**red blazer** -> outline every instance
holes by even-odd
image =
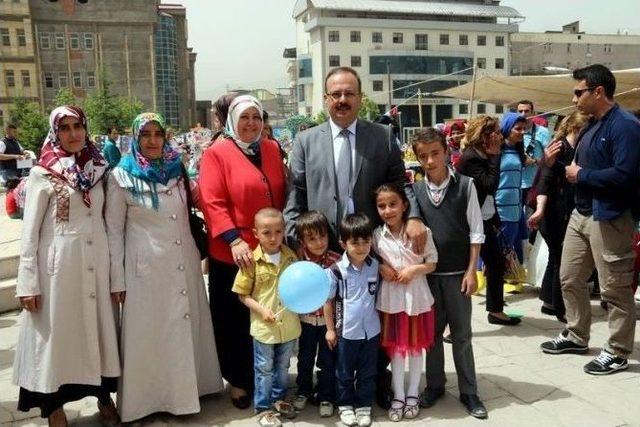
[[[221,234],[235,228],[240,232],[240,236],[254,250],[258,243],[253,234],[254,216],[261,208],[272,207],[282,211],[286,200],[286,173],[277,141],[263,139],[260,145],[262,169],[256,168],[246,156],[230,138],[215,142],[205,151],[200,165],[199,184],[201,197],[200,202],[208,228],[209,254],[214,259],[232,264],[234,263],[228,243],[223,240]]]

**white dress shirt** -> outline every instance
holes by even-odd
[[[336,171],[338,166],[339,153],[340,153],[344,139],[339,136],[343,128],[339,127],[330,117],[329,122],[332,134],[333,147],[334,171]],[[349,136],[348,138],[351,150],[351,160],[352,170],[354,174],[356,173],[355,169],[356,157],[356,152],[355,148],[356,144],[356,129],[357,119],[345,129],[349,130]],[[352,197],[349,197],[347,206],[345,210],[345,215],[350,214],[355,212],[355,206]],[[355,175],[352,178],[356,179]]]

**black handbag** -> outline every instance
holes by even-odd
[[[200,259],[202,260],[208,257],[208,242],[206,222],[202,218],[197,215],[197,211],[194,204],[188,177],[187,172],[184,166],[182,166],[182,173],[183,181],[187,197],[188,216],[190,229],[194,242],[200,254]]]

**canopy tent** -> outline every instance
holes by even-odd
[[[476,78],[474,91],[472,82],[435,93],[432,95],[451,97],[466,100],[473,98],[473,102],[481,102],[504,105],[512,105],[523,99],[531,100],[538,112],[550,112],[572,106],[572,93],[575,82],[570,73],[560,75],[510,76],[491,76],[487,75]],[[640,109],[640,68],[613,71],[616,78],[616,93],[615,100],[624,107],[631,110]]]

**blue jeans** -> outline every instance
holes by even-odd
[[[297,365],[298,373],[296,381],[298,388],[297,394],[309,397],[313,396],[313,377],[314,363],[319,369],[317,373],[317,400],[320,402],[326,401],[335,402],[335,352],[329,348],[325,338],[326,330],[326,326],[322,325],[318,326],[301,322],[302,331],[299,340],[298,364]]]
[[[374,399],[376,388],[377,361],[380,334],[368,339],[354,340],[345,339],[341,337],[338,339],[337,350],[336,376],[337,380],[337,402],[338,406],[371,407]]]
[[[287,391],[288,375],[288,369],[290,365],[290,359],[292,355],[296,340],[292,340],[284,343],[276,344],[265,344],[253,338],[254,356],[255,390],[254,393],[254,406],[257,412],[263,411],[271,408],[273,404],[278,400],[284,399]]]

